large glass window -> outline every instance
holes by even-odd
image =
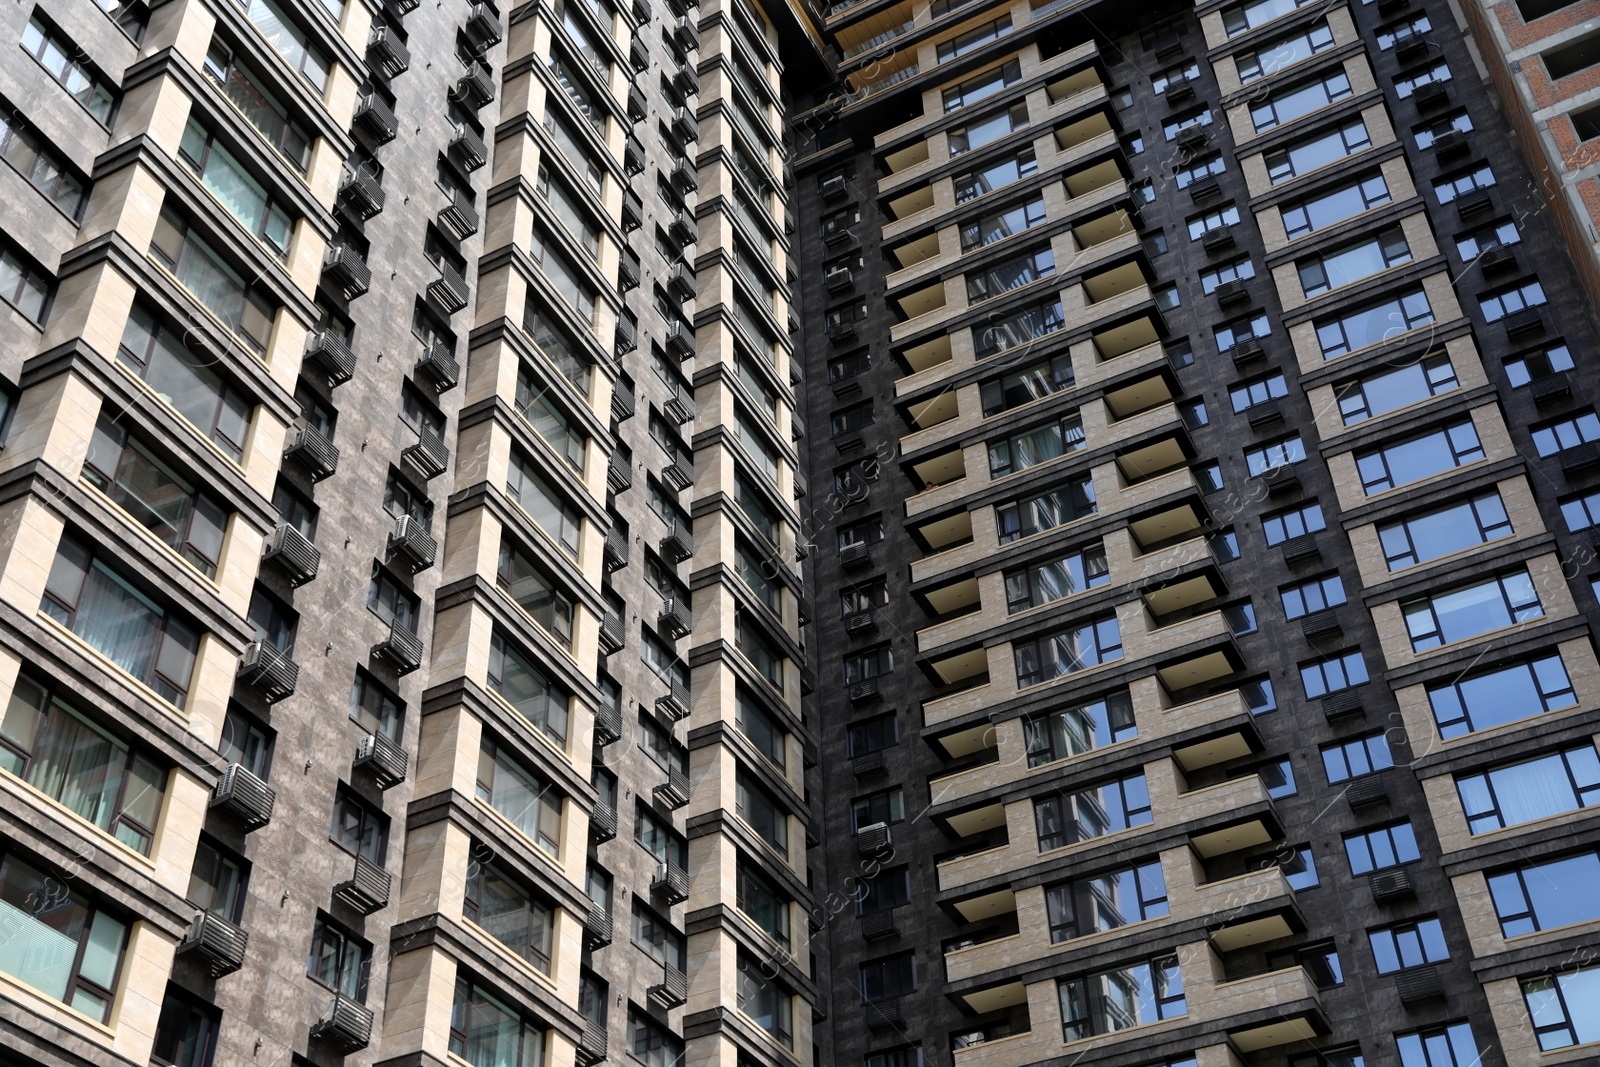
[[[793,992],[767,976],[770,969],[748,954],[741,952],[737,964],[737,1006],[739,1011],[786,1048],[793,1048]]]
[[[507,948],[545,974],[551,974],[553,910],[549,903],[530,892],[517,880],[491,863],[475,862],[470,864],[465,893],[465,917],[476,923]]]
[[[1410,362],[1399,368],[1380,372],[1365,378],[1335,386],[1342,421],[1348,425],[1386,414],[1391,411],[1459,387],[1459,382],[1448,355],[1440,354],[1420,361]]]
[[[83,479],[107,495],[140,525],[174,550],[207,577],[215,577],[227,521],[223,504],[155,456],[152,450],[133,436],[119,418],[106,410],[98,420],[82,470]]]
[[[150,247],[152,255],[171,272],[190,294],[222,322],[248,347],[258,354],[265,353],[276,309],[259,286],[247,280],[223,259],[219,253],[184,220],[170,210],[162,210]]]
[[[992,478],[1022,471],[1087,447],[1081,417],[1075,411],[1050,423],[1020,432],[988,444],[989,465]]]
[[[537,464],[514,449],[508,469],[506,491],[547,535],[548,533],[568,554],[577,555],[580,520],[578,509],[566,501],[537,470]]]
[[[88,184],[68,163],[55,147],[39,130],[24,119],[16,108],[7,106],[0,116],[0,157],[12,166],[59,210],[74,221],[78,220],[87,198]]]
[[[290,20],[273,0],[247,0],[248,17],[291,68],[299,72],[321,93],[326,86],[330,62],[326,55],[317,47],[310,43],[309,35],[294,22]]]
[[[237,57],[219,37],[214,38],[204,64],[205,73],[220,85],[224,94],[262,135],[268,143],[282,154],[297,171],[304,173],[309,163],[312,136],[301,123],[291,118],[287,110],[264,86],[264,80],[248,63]]]
[[[95,556],[87,545],[70,535],[61,540],[39,610],[65,626],[123,670],[150,687],[164,699],[181,708],[185,704],[199,643],[199,631],[151,600]]]
[[[238,923],[242,917],[248,874],[248,865],[203,836],[198,843],[185,900],[204,910],[210,912],[229,922]]]
[[[1382,174],[1372,176],[1334,190],[1281,206],[1280,210],[1287,236],[1292,238],[1321,229],[1327,228],[1372,208],[1390,202],[1391,196]]]
[[[1593,745],[1586,743],[1577,747],[1456,777],[1456,785],[1471,833],[1478,834],[1581,809],[1600,803],[1600,759]]]
[[[1059,558],[1006,574],[1005,581],[1009,612],[1015,613],[1055,601],[1107,583],[1110,579],[1104,546],[1096,544]]]
[[[24,675],[18,677],[0,726],[0,768],[15,775],[76,814],[142,854],[149,855],[169,774],[149,757],[69,707],[39,683]]]
[[[949,152],[952,157],[980,148],[1001,138],[1026,125],[1028,121],[1028,109],[1025,101],[1014,104],[1003,110],[973,121],[965,126],[948,131],[947,138]]]
[[[961,226],[961,247],[964,252],[999,241],[1029,229],[1046,221],[1046,214],[1043,196],[1036,196],[1031,199],[989,212]]]
[[[790,901],[773,880],[764,875],[758,868],[741,857],[737,863],[737,907],[760,928],[786,949],[791,944],[790,929]]]
[[[1250,111],[1255,130],[1261,132],[1295,120],[1352,94],[1353,90],[1348,76],[1341,70],[1315,79],[1299,83],[1278,91],[1265,100],[1252,104]]]
[[[481,747],[476,786],[477,797],[491,806],[541,849],[552,856],[559,855],[561,839],[563,798],[544,777],[522,766],[508,753],[502,751],[494,740],[486,737]]]
[[[1229,37],[1237,36],[1290,13],[1312,0],[1251,0],[1249,2],[1228,8],[1223,11],[1224,27]]]
[[[768,712],[749,694],[741,688],[736,692],[736,722],[739,729],[765,757],[781,771],[786,768],[786,746],[788,734],[777,718]]]
[[[975,359],[986,359],[1002,352],[1024,346],[1063,328],[1066,323],[1061,302],[1057,299],[1047,299],[1009,313],[994,321],[971,328]]]
[[[1569,968],[1523,981],[1522,989],[1527,1008],[1533,1022],[1540,1049],[1545,1051],[1600,1041],[1600,966]]]
[[[966,277],[967,298],[969,306],[997,297],[1050,276],[1054,273],[1054,255],[1049,246],[1041,249],[1010,258],[981,270],[975,270]]]
[[[449,1051],[474,1067],[543,1067],[545,1060],[546,1032],[499,1000],[470,978],[462,976],[457,978],[450,1026]]]
[[[1304,60],[1334,45],[1334,37],[1326,19],[1306,28],[1284,36],[1236,57],[1236,66],[1240,82],[1246,84],[1259,78],[1274,74]]]
[[[741,771],[736,780],[736,814],[765,841],[781,854],[787,857],[789,849],[788,820],[786,811],[765,788],[755,782],[746,774]]]
[[[1581,444],[1600,440],[1600,416],[1591,411],[1533,429],[1532,438],[1539,455],[1545,457],[1576,447]]]
[[[1059,677],[1121,658],[1123,653],[1119,622],[1114,615],[1033,639],[1014,642],[1013,648],[1018,688],[1023,688],[1044,683]]]
[[[1035,799],[1034,810],[1040,852],[1044,852],[1133,827],[1148,824],[1152,818],[1148,788],[1143,773],[1074,793],[1059,793]]]
[[[979,168],[957,176],[954,180],[955,199],[957,204],[962,204],[1014,183],[1037,171],[1037,162],[1034,149],[1029,146],[1006,158],[988,163]]]
[[[983,383],[981,389],[984,417],[988,418],[1006,411],[1044,398],[1071,387],[1076,379],[1069,355],[1060,355],[1047,360],[1042,360],[1023,369]]]
[[[545,568],[509,538],[502,534],[496,582],[539,626],[562,644],[570,647],[573,640],[574,604],[572,598],[556,585]]]
[[[34,58],[101,124],[109,127],[117,99],[116,91],[84,57],[82,49],[72,43],[36,13],[28,22],[23,31],[21,42],[23,49]]]
[[[1572,706],[1577,702],[1574,691],[1559,653],[1526,662],[1488,668],[1428,689],[1428,698],[1442,737],[1449,739],[1549,711]]]
[[[1308,699],[1316,699],[1329,694],[1364,684],[1369,678],[1362,653],[1357,649],[1336,654],[1321,660],[1300,664],[1299,669],[1302,686]]]
[[[1440,429],[1394,443],[1379,449],[1355,454],[1356,464],[1366,495],[1370,496],[1432,476],[1484,458],[1485,453],[1472,421],[1468,419]]]
[[[1337,573],[1306,580],[1280,589],[1280,596],[1286,620],[1291,620],[1346,603],[1346,596],[1342,581]]]
[[[1392,767],[1393,759],[1386,732],[1378,732],[1324,746],[1321,750],[1321,757],[1329,784],[1335,784]]]
[[[1058,988],[1065,1040],[1069,1042],[1139,1026],[1187,1014],[1183,980],[1175,955],[1074,979],[1062,980]]]
[[[335,798],[330,829],[330,839],[343,850],[382,868],[386,862],[388,819],[381,811],[367,804],[352,792],[340,788]]]
[[[1468,1023],[1460,1022],[1448,1026],[1396,1035],[1396,1044],[1402,1067],[1478,1067],[1482,1059]]]
[[[1045,889],[1052,943],[1102,932],[1169,914],[1166,889],[1160,863],[1152,861]]]
[[[1434,321],[1432,309],[1425,292],[1419,288],[1394,298],[1334,317],[1315,320],[1314,324],[1323,358],[1330,359],[1373,345],[1381,343]]]
[[[235,460],[241,460],[253,406],[248,399],[216,370],[217,359],[213,354],[189,349],[177,333],[160,323],[152,311],[136,303],[124,330],[118,354],[120,361],[127,365],[201,433]]]
[[[1395,571],[1512,535],[1512,526],[1498,490],[1475,499],[1449,505],[1395,522],[1379,525],[1378,532],[1389,570]]]
[[[543,439],[576,470],[581,471],[588,438],[578,423],[567,415],[550,391],[543,386],[535,375],[532,368],[524,364],[519,366],[515,390],[514,407]]]
[[[1367,931],[1378,974],[1384,974],[1449,959],[1449,954],[1440,921],[1436,917]]]
[[[1027,718],[1023,721],[1029,767],[1034,767],[1060,759],[1081,755],[1089,751],[1136,737],[1137,729],[1131,698],[1125,689],[1092,702],[1049,712],[1039,719]]]
[[[1084,476],[1063,486],[1034,496],[996,506],[996,518],[1000,544],[1005,544],[1060,526],[1095,513],[1097,509],[1094,489],[1090,479]]]
[[[1411,260],[1412,256],[1403,231],[1398,227],[1393,227],[1342,246],[1296,262],[1296,266],[1304,295],[1310,297],[1347,285]]]
[[[1487,883],[1504,936],[1508,938],[1600,919],[1600,895],[1593,892],[1600,878],[1600,852],[1583,853],[1539,862],[1530,862],[1514,868],[1488,874]]]
[[[46,996],[67,1005],[101,1023],[109,1022],[117,980],[127,943],[127,924],[106,910],[84,892],[71,888],[71,879],[52,876],[8,854],[0,862],[0,922],[9,933],[10,949],[0,953],[0,971]]]
[[[265,187],[251,176],[233,152],[217,141],[215,134],[196,118],[190,117],[179,148],[180,159],[196,173],[204,184],[251,235],[263,241],[281,258],[287,256],[293,221],[287,209],[271,197]]]
[[[1491,578],[1459,586],[1414,600],[1401,602],[1401,607],[1414,651],[1424,651],[1538,618],[1544,615],[1531,575],[1525,568]]]

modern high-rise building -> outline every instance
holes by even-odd
[[[8,1067],[1078,1067],[1539,1067],[1600,1062],[1600,561],[1600,425],[1596,0],[1210,0],[1130,8],[1100,0],[533,0],[22,0],[0,14],[18,49],[0,77],[0,1063]]]

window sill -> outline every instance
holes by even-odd
[[[81,1026],[88,1030],[92,1040],[98,1039],[108,1046],[114,1044],[117,1034],[114,1028],[95,1019],[64,1002],[49,996],[4,972],[0,972],[0,989],[12,999],[39,1004],[39,1013],[59,1026]],[[114,1015],[120,1006],[115,994],[112,1002]],[[65,1013],[67,1019],[54,1019],[58,1013]]]

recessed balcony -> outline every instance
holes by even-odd
[[[928,141],[922,140],[890,153],[884,156],[883,162],[891,175],[908,170],[913,167],[926,162],[930,159],[930,151]]]
[[[1112,420],[1124,420],[1158,407],[1169,404],[1178,397],[1169,378],[1165,373],[1157,373],[1104,393],[1104,402]]]
[[[950,362],[954,358],[950,334],[942,334],[932,340],[909,347],[900,353],[900,357],[910,369],[913,376]],[[901,384],[907,380],[902,377]]]
[[[1091,337],[1096,351],[1102,361],[1112,360],[1152,345],[1159,345],[1161,332],[1156,323],[1149,315],[1140,315],[1130,320],[1114,324],[1097,331]]]
[[[934,284],[904,295],[892,298],[901,317],[899,326],[923,316],[943,310],[946,306],[946,296],[943,281]]]
[[[1175,434],[1122,453],[1116,458],[1117,471],[1128,486],[1135,486],[1181,468],[1185,468],[1189,461],[1189,454],[1182,440]]]
[[[932,185],[924,185],[912,189],[905,193],[887,201],[886,206],[889,220],[897,222],[905,220],[934,206],[935,198]]]
[[[1056,130],[1054,136],[1058,148],[1061,152],[1067,153],[1096,137],[1116,132],[1108,116],[1104,111],[1098,111],[1092,114],[1071,122]]]

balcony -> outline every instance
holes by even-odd
[[[450,452],[439,433],[425,425],[419,434],[418,441],[402,451],[402,456],[425,481],[444,474],[448,468]]]
[[[337,993],[324,1009],[322,1015],[310,1028],[311,1037],[341,1055],[350,1055],[365,1048],[369,1045],[374,1016],[371,1011],[353,999]]]
[[[687,1001],[688,981],[686,973],[668,964],[665,968],[662,982],[650,986],[647,991],[649,998],[662,1009],[667,1010],[682,1006]]]
[[[332,890],[333,899],[346,905],[363,916],[370,915],[386,907],[390,898],[391,880],[390,873],[361,857],[356,857],[351,877],[336,884]]]
[[[242,967],[247,949],[248,935],[243,929],[210,911],[203,911],[196,915],[187,933],[176,949],[177,955],[189,955],[200,961],[212,979],[236,972]]]
[[[501,22],[492,9],[486,4],[480,2],[471,4],[463,29],[473,49],[480,55],[501,41],[503,34]]]
[[[670,904],[677,904],[687,899],[689,892],[689,877],[686,869],[670,861],[664,861],[657,864],[651,883],[651,892],[659,895]]]
[[[247,833],[264,826],[270,821],[275,802],[275,791],[252,772],[235,762],[229,765],[219,780],[208,803],[208,809],[216,811],[228,817]]]
[[[600,903],[591,901],[588,913],[585,917],[583,927],[583,938],[585,946],[591,950],[611,944],[613,937],[613,927],[612,918],[607,908]]]
[[[398,133],[397,119],[389,104],[374,91],[368,90],[360,95],[353,116],[355,126],[369,135],[376,144],[382,145],[394,140]]]
[[[353,763],[354,767],[363,768],[371,775],[380,788],[386,790],[404,781],[408,769],[409,757],[407,752],[397,744],[379,735],[369,734],[362,739]],[[417,647],[420,653],[420,641]]]
[[[324,258],[322,271],[324,279],[342,295],[344,299],[349,300],[369,292],[372,277],[370,267],[358,252],[344,239],[336,239],[328,248]]]
[[[284,449],[284,458],[295,461],[308,473],[314,482],[322,480],[333,474],[337,467],[339,450],[323,432],[307,424],[293,427]]]
[[[386,200],[385,190],[376,178],[359,169],[352,169],[347,167],[342,173],[339,191],[339,201],[360,219],[367,220],[382,212]]]
[[[436,342],[423,348],[422,354],[414,368],[415,372],[431,382],[436,392],[445,392],[457,385],[460,377],[460,367],[450,348],[442,342]]]
[[[421,666],[423,654],[422,642],[416,632],[396,622],[391,625],[389,634],[384,640],[372,647],[372,654],[387,659],[401,675],[407,674]]]
[[[666,532],[658,543],[658,548],[662,555],[675,565],[693,556],[694,544],[692,530],[681,521],[675,519],[669,523]]]
[[[333,330],[323,329],[313,334],[307,345],[306,360],[322,369],[326,375],[330,386],[336,386],[350,380],[354,375],[355,357],[344,338]]]
[[[488,67],[481,62],[475,60],[463,73],[452,90],[452,96],[475,110],[480,109],[495,99],[495,89],[493,77]]]
[[[255,689],[270,704],[292,695],[295,691],[299,669],[297,664],[272,644],[263,640],[257,640],[248,645],[240,659],[236,678],[239,683]]]
[[[689,688],[681,680],[674,678],[669,685],[669,691],[656,699],[655,709],[675,722],[688,718],[691,710],[691,696]]]
[[[1210,1005],[1213,1017],[1244,1020],[1230,1026],[1227,1037],[1236,1050],[1245,1054],[1316,1038],[1328,1031],[1316,985],[1304,968],[1297,964],[1288,968],[1215,984]]]
[[[413,516],[402,516],[395,520],[395,525],[388,538],[387,554],[391,559],[399,561],[411,573],[415,574],[432,566],[436,559],[437,544],[424,523]]]
[[[456,123],[452,137],[448,145],[448,151],[466,171],[472,172],[484,166],[487,161],[487,149],[482,137],[475,131],[461,123]]]
[[[369,66],[391,80],[409,69],[410,57],[409,50],[389,26],[380,24],[373,27],[370,33],[366,54]]]
[[[657,617],[657,627],[674,640],[681,639],[692,631],[693,622],[689,604],[685,598],[677,597],[663,598],[662,605]]]
[[[296,587],[307,583],[316,577],[320,566],[320,551],[296,528],[287,524],[279,524],[269,536],[263,548],[263,562],[272,564],[288,578],[291,586]]]
[[[681,770],[675,767],[669,770],[668,780],[655,786],[653,792],[655,799],[669,809],[679,809],[685,807],[690,799],[691,786],[687,775]]]
[[[440,277],[429,284],[426,294],[449,315],[466,307],[468,300],[468,290],[466,281],[461,272],[450,263],[441,261],[436,263],[440,271]]]

